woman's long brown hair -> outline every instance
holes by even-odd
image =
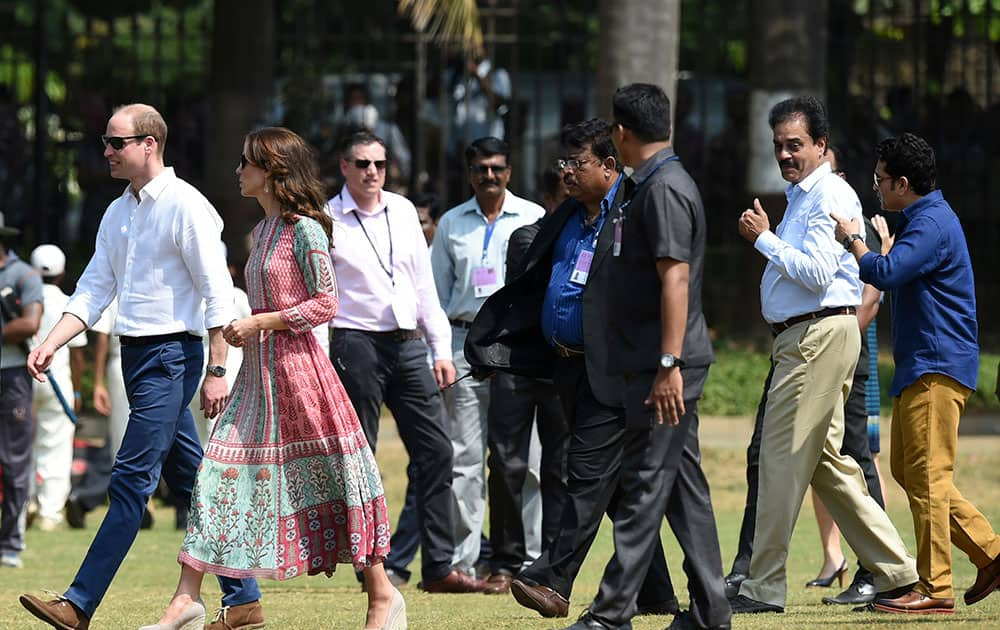
[[[332,220],[324,210],[326,203],[325,191],[319,176],[319,169],[315,151],[297,134],[284,127],[265,127],[247,134],[245,157],[253,164],[268,171],[270,186],[281,207],[282,217],[286,223],[292,224],[297,220],[296,215],[307,216],[319,222],[327,236],[332,241]]]

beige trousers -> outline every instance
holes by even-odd
[[[812,485],[864,566],[874,572],[876,589],[882,591],[917,582],[916,567],[888,516],[868,494],[860,467],[852,457],[840,455],[844,428],[843,406],[849,391],[862,340],[855,315],[831,316],[794,325],[776,337],[773,347],[774,372],[763,423],[756,527],[749,579],[743,583],[740,593],[750,598],[784,607],[787,587],[785,567],[792,533],[808,486]]]
[[[914,524],[917,546],[917,560],[920,583],[918,590],[933,598],[952,598],[951,542],[963,551],[979,569],[1000,555],[1000,538],[980,511],[962,496],[953,482],[960,416],[972,391],[949,377],[939,374],[924,374],[913,384],[905,388],[895,400],[891,430],[891,468],[893,476],[907,493]]]

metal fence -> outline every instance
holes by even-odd
[[[100,5],[77,0],[55,3],[0,0],[0,207],[10,223],[25,225],[36,240],[64,241],[80,235],[86,245],[108,198],[122,188],[107,178],[97,141],[111,105],[143,99],[160,105],[172,127],[168,158],[196,185],[203,174],[212,0],[148,4],[146,10],[110,19],[77,8]],[[988,190],[1000,173],[1000,0],[828,0],[827,101],[843,164],[868,213],[876,209],[871,184],[874,145],[884,136],[911,129],[927,137],[938,151],[941,187],[963,220],[978,271],[982,322],[997,320],[1000,290],[987,271],[1000,263],[1000,207]],[[460,159],[448,138],[458,103],[455,87],[470,75],[449,46],[430,43],[395,12],[395,3],[327,3],[314,0],[274,0],[277,66],[273,107],[263,122],[284,123],[307,136],[322,151],[324,174],[337,177],[336,138],[342,132],[349,87],[361,84],[383,123],[395,126],[411,152],[411,167],[392,181],[395,189],[437,191],[445,208],[469,196]],[[727,278],[707,300],[711,317],[728,334],[743,334],[733,303],[754,304],[758,262],[736,235],[735,218],[747,204],[746,177],[749,127],[764,122],[747,120],[750,2],[684,0],[674,140],[682,160],[705,192],[712,271]],[[556,153],[559,127],[595,114],[595,69],[600,60],[596,0],[480,0],[486,58],[510,75],[511,97],[502,111],[490,110],[488,116],[502,118],[513,153],[513,190],[539,199],[539,173]]]

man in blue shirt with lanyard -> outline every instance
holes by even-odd
[[[890,293],[895,371],[891,392],[894,399],[891,432],[891,472],[906,492],[913,517],[920,579],[911,592],[875,600],[873,607],[878,611],[904,613],[953,613],[954,595],[951,577],[951,541],[965,553],[978,569],[977,580],[964,596],[966,605],[976,604],[1000,587],[1000,539],[984,515],[960,494],[953,481],[960,416],[978,381],[978,352],[975,284],[966,239],[959,219],[936,186],[935,154],[924,139],[906,132],[900,137],[883,140],[876,148],[877,157],[873,187],[886,211],[900,213],[895,238],[890,236],[884,218],[877,216],[872,220],[882,237],[882,253],[870,252],[860,235],[859,221],[834,214],[835,236],[858,262],[861,280]]]
[[[546,219],[525,256],[524,272],[487,301],[473,325],[465,351],[472,367],[553,379],[570,427],[567,455],[568,487],[558,537],[512,582],[511,591],[517,602],[547,617],[567,617],[573,583],[592,543],[605,510],[613,519],[617,512],[624,437],[623,379],[607,375],[609,274],[613,234],[610,217],[622,194],[620,169],[607,121],[593,119],[563,128],[561,141],[567,158],[556,161],[571,198]],[[649,573],[636,599],[640,613],[670,614],[678,609],[661,547],[657,544]]]

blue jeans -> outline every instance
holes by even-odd
[[[155,489],[161,475],[180,502],[188,504],[203,453],[188,405],[202,378],[203,347],[201,341],[172,341],[157,344],[122,346],[122,366],[130,408],[129,422],[113,468],[109,487],[110,507],[71,586],[64,595],[88,617],[92,617],[137,534],[145,504]],[[260,599],[260,592],[255,579],[241,580],[219,577],[224,605],[233,606]]]

